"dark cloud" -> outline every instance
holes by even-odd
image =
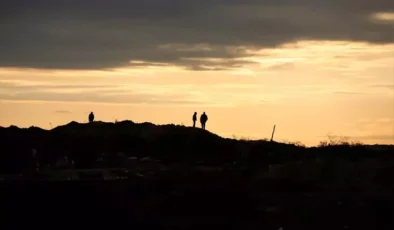
[[[58,93],[34,91],[30,92],[26,91],[21,91],[21,92],[9,94],[5,93],[0,93],[0,100],[25,101],[48,101],[55,102],[53,101],[62,102],[85,102],[108,103],[133,104],[146,104],[157,105],[162,104],[185,105],[194,105],[203,104],[203,102],[197,101],[192,98],[188,98],[187,95],[183,95],[183,97],[178,94],[169,94],[139,93],[130,92],[126,94],[118,92],[118,94],[103,94],[100,92],[86,92],[70,93],[56,92]]]
[[[372,85],[369,87],[376,88],[380,88],[385,89],[394,90],[394,84],[388,84],[384,85]]]
[[[337,94],[346,95],[361,95],[366,94],[362,92],[358,92],[344,91],[336,91],[333,93]]]
[[[376,12],[394,12],[394,2],[390,0],[334,0],[330,1],[316,0],[203,0],[199,1],[175,0],[114,0],[110,1],[100,0],[38,0],[34,1],[18,0],[2,0],[0,4],[0,66],[7,67],[57,68],[68,69],[84,69],[109,68],[128,65],[130,60],[140,60],[148,62],[177,64],[193,70],[204,70],[232,68],[242,64],[236,58],[248,56],[244,48],[233,49],[236,47],[246,47],[251,48],[274,47],[287,42],[303,39],[364,41],[374,43],[391,43],[393,39],[393,25],[370,20],[369,17]],[[200,59],[208,57],[225,59],[220,63]],[[196,48],[197,44],[206,44],[205,50]],[[175,46],[194,47],[195,49],[180,49]],[[169,44],[175,44],[164,49]]]
[[[117,88],[121,86],[122,85],[98,85],[76,84],[52,84],[54,85],[48,84],[44,84],[26,85],[10,82],[2,82],[0,79],[0,89],[10,90],[17,91],[34,91],[53,90],[57,90],[78,89],[82,89],[80,90],[89,89],[98,90],[112,88]]]
[[[296,66],[295,65],[294,63],[280,63],[282,64],[277,64],[269,66],[267,69],[270,70],[287,70],[292,69]]]
[[[115,103],[138,104],[175,104],[179,105],[186,104],[193,105],[202,104],[202,102],[194,100],[187,94],[175,93],[143,93],[132,90],[125,91],[125,90],[118,87],[121,85],[40,85],[25,85],[9,82],[0,82],[0,89],[3,91],[0,94],[0,100],[31,101],[42,101],[87,102]],[[80,89],[79,91],[66,91],[75,89]]]

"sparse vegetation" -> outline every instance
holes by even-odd
[[[362,146],[363,144],[362,142],[358,141],[353,141],[348,137],[331,135],[327,135],[328,139],[329,140],[321,141],[318,146],[320,147],[335,146]]]

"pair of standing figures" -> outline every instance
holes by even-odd
[[[208,121],[208,117],[205,113],[204,111],[203,113],[200,117],[200,121],[202,129],[205,129],[206,122]],[[193,116],[193,127],[195,127],[197,119],[197,112],[195,112]],[[92,111],[91,113],[90,113],[88,118],[90,123],[94,121],[94,115]]]
[[[200,117],[200,121],[202,129],[205,129],[206,122],[208,121],[208,117],[205,113],[204,111],[203,113]],[[192,119],[193,119],[193,127],[195,127],[197,119],[197,112],[195,112]]]

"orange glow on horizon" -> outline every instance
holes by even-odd
[[[315,145],[329,133],[345,136],[367,143],[385,143],[394,144],[394,58],[393,53],[394,45],[378,45],[340,41],[299,41],[276,48],[246,51],[251,56],[235,59],[245,61],[241,65],[217,71],[193,71],[174,64],[156,63],[146,66],[147,62],[135,60],[129,63],[139,65],[97,70],[50,70],[26,68],[0,68],[0,126],[8,126],[12,124],[25,127],[33,125],[49,129],[49,123],[55,126],[68,123],[73,120],[81,122],[87,119],[87,112],[94,111],[98,120],[109,121],[130,119],[139,122],[145,121],[162,124],[170,123],[190,125],[193,112],[201,113],[205,110],[209,117],[207,130],[229,137],[233,135],[254,138],[269,138],[272,126],[277,125],[277,140],[300,141],[308,145]],[[162,47],[166,49],[173,48],[186,50],[191,49],[209,49],[208,45],[202,44],[191,47],[169,44]],[[193,59],[193,61],[207,62],[210,66],[221,65],[224,60],[213,58]],[[70,113],[56,113],[56,111],[69,111]]]

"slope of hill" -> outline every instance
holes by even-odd
[[[0,140],[2,140],[2,162],[8,162],[7,165],[16,165],[18,160],[20,162],[31,154],[32,149],[36,149],[39,156],[43,161],[48,163],[53,161],[61,155],[66,155],[75,161],[77,167],[90,167],[89,163],[97,158],[100,154],[105,153],[109,154],[121,152],[129,156],[143,157],[145,156],[156,157],[161,159],[184,160],[207,156],[218,157],[224,151],[220,151],[224,143],[232,142],[207,131],[195,128],[172,125],[156,125],[149,123],[137,124],[131,121],[123,121],[115,123],[97,122],[89,124],[81,124],[76,122],[72,122],[66,125],[57,127],[51,130],[45,130],[34,127],[20,129],[14,126],[0,129]]]

